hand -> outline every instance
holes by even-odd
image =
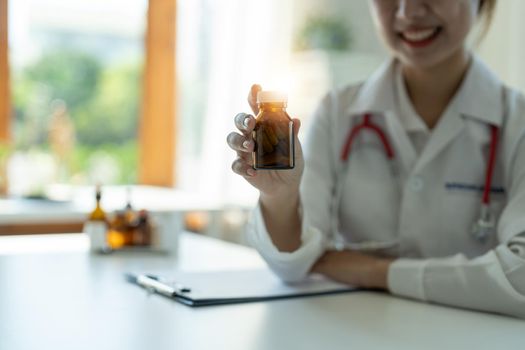
[[[319,273],[327,277],[336,281],[358,287],[384,289],[388,289],[387,279],[389,266],[394,261],[391,259],[381,258],[355,251],[347,250],[343,251],[327,251],[312,267],[311,272]]]
[[[301,146],[297,136],[300,126],[300,121],[297,119],[293,119],[294,126],[295,158],[295,165],[294,169],[273,171],[273,170],[256,171],[253,167],[252,153],[254,150],[255,144],[252,138],[252,132],[255,126],[255,118],[251,115],[243,113],[238,113],[234,119],[235,125],[240,133],[236,132],[231,132],[227,137],[227,142],[230,148],[236,151],[238,157],[232,164],[232,170],[236,173],[242,176],[252,185],[259,190],[262,194],[270,197],[278,195],[285,195],[298,193],[299,186],[304,166],[304,163]],[[253,85],[248,96],[248,101],[255,116],[259,112],[256,100],[257,94],[262,88],[258,85]]]

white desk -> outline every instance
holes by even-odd
[[[107,256],[92,256],[87,253],[87,243],[81,235],[65,235],[36,238],[32,245],[23,244],[28,237],[0,237],[0,350],[47,349],[113,349],[222,349],[234,350],[239,349],[448,349],[522,349],[525,344],[525,322],[510,318],[431,305],[405,300],[378,293],[362,292],[340,295],[193,309],[157,295],[147,295],[145,291],[124,281],[124,271],[140,269],[199,269],[252,268],[264,264],[252,250],[207,238],[186,234],[181,238],[180,253],[177,259],[162,256],[118,254]],[[29,251],[6,255],[4,251],[18,248]],[[37,251],[51,249],[57,252],[45,253]]]

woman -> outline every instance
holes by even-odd
[[[288,282],[299,280],[310,272],[321,273],[335,280],[361,287],[383,289],[400,296],[461,307],[525,317],[525,98],[517,92],[504,86],[467,47],[467,37],[478,21],[489,23],[497,0],[370,0],[371,11],[380,35],[392,55],[392,59],[365,82],[330,93],[319,105],[303,154],[297,138],[296,168],[290,171],[254,171],[250,157],[255,145],[249,136],[255,124],[253,116],[241,113],[234,118],[239,132],[228,135],[228,145],[239,154],[231,168],[260,191],[260,200],[251,222],[248,237],[275,273]],[[374,131],[361,132],[349,142],[349,130],[364,123],[365,118],[385,132],[387,146]],[[261,87],[254,84],[249,96],[250,105],[256,114],[255,96]],[[482,214],[486,230],[471,230]],[[344,249],[334,250],[331,246],[334,237],[338,237]],[[390,162],[384,152],[390,145],[395,156]],[[482,193],[491,199],[482,213]],[[296,136],[300,125],[299,120],[294,120]]]

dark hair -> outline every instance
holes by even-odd
[[[478,12],[482,27],[480,36],[480,40],[484,38],[490,28],[495,11],[497,0],[480,0],[479,12]]]

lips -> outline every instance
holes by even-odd
[[[413,47],[421,47],[426,46],[433,42],[439,35],[441,31],[441,27],[434,27],[430,28],[414,28],[408,29],[399,33],[398,34],[401,39],[407,44]]]

